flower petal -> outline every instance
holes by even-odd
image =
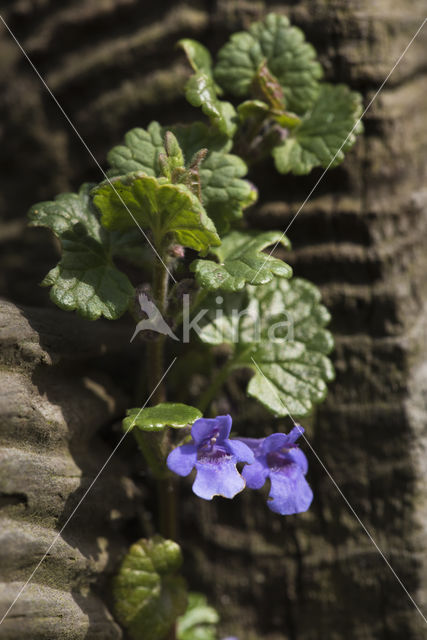
[[[242,470],[242,474],[246,481],[247,487],[253,489],[257,489],[261,488],[264,484],[267,477],[269,473],[269,470],[265,456],[260,456],[262,457],[257,458],[253,464],[246,465]]]
[[[196,465],[197,475],[192,488],[194,493],[200,497],[207,500],[211,500],[216,494],[228,498],[232,498],[245,488],[245,481],[236,469],[235,462],[229,457],[224,457],[222,461],[208,462],[202,462],[198,461]]]
[[[276,433],[271,435],[270,435],[265,438],[262,444],[262,449],[264,453],[268,453],[280,450],[281,449],[289,444],[289,438],[287,434],[281,433]]]
[[[308,463],[307,459],[305,455],[298,447],[295,447],[290,449],[287,455],[290,459],[300,467],[304,475],[308,472]]]
[[[304,474],[298,465],[292,463],[278,471],[270,471],[271,488],[267,505],[272,511],[284,515],[288,515],[303,512],[307,510],[312,502],[313,494],[311,489],[304,477]]]
[[[225,449],[229,451],[235,458],[239,462],[253,463],[255,459],[254,454],[248,446],[244,443],[238,440],[232,439],[226,441],[223,445]]]
[[[211,436],[216,428],[219,433],[219,440],[227,439],[231,429],[232,420],[230,415],[226,415],[224,416],[218,416],[212,419],[201,418],[195,421],[192,427],[191,434],[197,446],[198,445]]]
[[[187,476],[191,471],[195,465],[197,460],[197,448],[192,444],[185,444],[176,448],[169,453],[166,463],[169,469],[181,476]]]
[[[295,424],[295,425],[288,435],[288,444],[294,444],[296,441],[304,432],[305,431],[303,427],[297,424]]]

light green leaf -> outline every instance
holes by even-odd
[[[204,595],[197,593],[189,593],[187,611],[177,620],[177,640],[217,640],[216,627],[219,621],[219,616],[215,609],[209,606]]]
[[[256,398],[275,415],[284,416],[289,413],[294,416],[304,416],[311,412],[314,403],[322,402],[327,392],[326,382],[332,380],[334,375],[332,364],[326,356],[334,346],[331,333],[324,328],[330,318],[328,311],[320,302],[320,293],[314,285],[302,279],[290,279],[276,278],[264,286],[255,287],[248,285],[242,292],[223,295],[224,300],[218,314],[218,305],[213,294],[204,300],[204,304],[209,310],[199,335],[203,341],[212,344],[230,343],[235,349],[235,367],[250,367],[255,373],[248,386],[248,394]]]
[[[282,88],[287,109],[302,115],[313,103],[318,93],[318,81],[322,74],[321,66],[316,60],[316,53],[313,47],[305,41],[304,33],[298,28],[290,26],[289,21],[285,16],[270,13],[263,22],[254,23],[248,32],[240,32],[232,35],[230,41],[218,52],[218,62],[214,71],[215,80],[226,90],[234,95],[241,96],[250,95],[251,85],[261,64],[266,61],[269,70],[278,80]]]
[[[43,226],[51,229],[56,236],[60,237],[62,233],[72,230],[74,226],[78,223],[84,226],[88,235],[100,241],[101,236],[101,226],[91,206],[90,195],[91,189],[96,185],[89,183],[84,183],[80,188],[78,193],[66,193],[58,195],[53,201],[48,201],[37,203],[31,207],[28,214],[30,221],[29,226]]]
[[[240,179],[247,174],[247,164],[237,155],[212,152],[201,165],[200,174],[202,193],[202,201],[209,215],[214,221],[220,232],[226,231],[232,222],[242,217],[244,209],[254,203],[257,198],[257,191],[248,181]]]
[[[167,234],[173,234],[179,243],[199,251],[205,251],[211,246],[219,245],[220,241],[214,226],[197,197],[183,184],[170,184],[141,173],[133,173],[121,178],[114,179],[113,185],[105,182],[94,190],[94,203],[101,212],[101,221],[104,227],[111,230],[125,230],[134,226],[136,221],[143,228],[148,228],[152,230],[155,243],[159,246]]]
[[[290,249],[290,241],[280,232],[247,232],[233,231],[223,239],[221,246],[210,251],[218,257],[219,262],[214,262],[210,260],[197,260],[192,263],[191,270],[195,272],[198,284],[205,289],[212,290],[237,291],[243,288],[245,284],[261,285],[270,281],[275,276],[290,278],[292,274],[292,268],[283,261],[263,253],[262,250],[271,245],[278,243]]]
[[[119,253],[122,239],[120,234],[110,234],[102,229],[89,196],[93,184],[84,184],[77,194],[69,193],[60,195],[53,201],[42,202],[33,206],[29,213],[30,225],[48,227],[60,238],[63,254],[57,266],[49,272],[43,281],[41,286],[51,286],[50,296],[53,302],[65,310],[75,310],[84,317],[93,321],[102,315],[109,319],[117,319],[126,311],[134,293],[134,289],[126,276],[114,266],[111,257],[115,252]]]
[[[357,136],[362,130],[362,125],[358,120],[362,112],[361,96],[357,92],[352,92],[344,85],[334,85],[322,84],[318,98],[311,111],[303,117],[301,123],[292,130],[282,144],[273,149],[273,154],[277,170],[281,173],[307,174],[314,166],[335,167],[343,161],[345,152],[353,146]]]
[[[87,233],[83,225],[75,225],[74,230],[65,232],[61,236],[63,255],[57,266],[49,272],[43,281],[41,286],[51,286],[50,296],[53,302],[62,309],[69,311],[76,310],[81,316],[93,321],[102,316],[111,320],[119,318],[127,309],[134,295],[134,289],[127,277],[115,267],[105,248]]]
[[[126,133],[124,140],[124,145],[120,145],[115,147],[108,153],[107,158],[111,168],[108,172],[108,176],[115,176],[122,175],[137,171],[142,171],[150,176],[156,176],[160,175],[159,154],[165,153],[164,142],[164,131],[160,124],[154,121],[148,126],[147,130],[140,128],[135,128]]]
[[[201,412],[194,407],[179,403],[162,403],[156,406],[141,409],[137,408],[128,409],[127,416],[123,421],[123,427],[125,431],[135,427],[143,431],[150,432],[155,432],[162,431],[165,427],[182,428],[192,424],[198,419],[202,417]]]
[[[209,117],[213,125],[217,126],[219,131],[230,137],[234,135],[237,127],[235,109],[231,103],[219,100],[218,95],[221,90],[216,84],[213,77],[212,66],[212,60],[209,51],[197,41],[185,39],[177,43],[183,48],[192,67],[195,73],[188,81],[185,88],[185,94],[187,99],[193,106],[202,108],[203,113]]]
[[[156,536],[149,540],[141,539],[130,548],[113,583],[114,611],[118,620],[126,629],[131,640],[157,640],[166,637],[177,617],[185,612],[187,601],[185,584],[182,578],[175,574],[182,564],[182,556],[180,548],[175,542]]]

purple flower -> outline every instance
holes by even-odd
[[[295,442],[305,430],[298,425],[293,428],[289,434],[277,433],[260,440],[242,438],[241,441],[245,443],[253,450],[255,457],[255,462],[244,467],[242,474],[246,481],[247,486],[252,489],[258,489],[263,486],[267,478],[270,478],[271,486],[267,505],[274,512],[284,515],[294,514],[306,511],[312,502],[313,495],[312,491],[304,477],[308,469],[308,463],[306,457]]]
[[[230,414],[210,419],[201,418],[194,422],[191,432],[193,442],[179,446],[170,453],[167,459],[167,465],[169,469],[181,476],[187,476],[195,467],[197,471],[196,479],[193,484],[193,492],[198,496],[210,501],[215,495],[231,498],[244,489],[246,483],[236,468],[236,462],[243,462],[252,463],[255,459],[250,447],[238,440],[231,441],[228,437],[231,429],[232,420]]]

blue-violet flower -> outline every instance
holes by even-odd
[[[255,457],[255,462],[244,467],[242,474],[246,481],[247,486],[252,489],[258,489],[263,486],[267,478],[270,478],[271,486],[267,505],[274,512],[284,515],[288,515],[307,511],[312,501],[313,493],[305,478],[308,468],[307,458],[295,443],[299,436],[305,431],[298,425],[293,428],[289,434],[277,433],[260,440],[241,438],[241,442],[245,443],[253,450]]]
[[[193,492],[198,496],[210,501],[216,494],[230,499],[245,488],[245,481],[237,470],[236,463],[241,462],[251,463],[255,460],[254,455],[250,448],[241,441],[229,439],[232,421],[231,416],[225,415],[210,419],[201,418],[195,421],[191,429],[192,442],[175,448],[169,455],[167,459],[168,468],[179,475],[186,476],[195,468],[197,472],[196,478],[193,484]]]

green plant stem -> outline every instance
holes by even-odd
[[[198,402],[198,407],[203,414],[205,413],[214,398],[219,390],[223,385],[229,376],[235,364],[235,359],[231,358],[225,365],[217,374],[207,388],[200,398]]]

